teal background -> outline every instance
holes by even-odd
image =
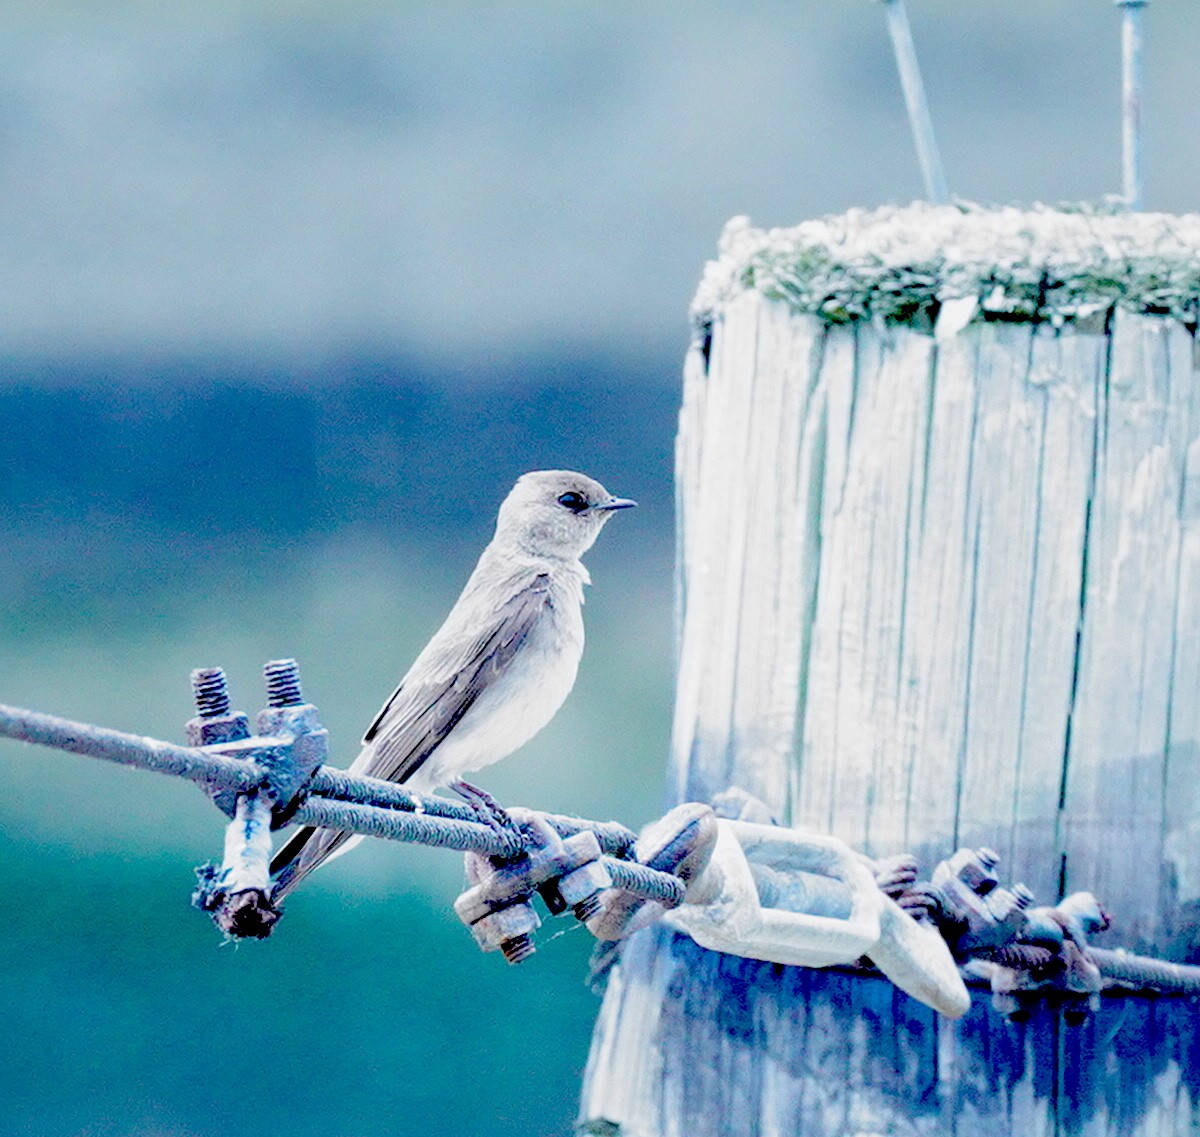
[[[468,404],[402,374],[314,390],[195,387],[159,398],[109,381],[102,394],[60,389],[0,393],[0,414],[13,432],[4,460],[9,560],[0,659],[4,701],[178,741],[191,710],[188,670],[200,664],[227,668],[236,704],[253,712],[263,701],[261,662],[287,654],[300,660],[304,687],[331,730],[334,765],[352,761],[362,729],[452,602],[490,532],[497,500],[524,465],[581,465],[643,503],[611,524],[589,559],[595,581],[586,610],[590,644],[574,696],[546,731],[483,781],[502,800],[641,825],[659,810],[670,693],[670,387],[631,394],[601,372],[576,370],[577,386],[554,381],[481,393]],[[591,939],[575,921],[547,921],[535,957],[517,968],[480,953],[449,907],[463,885],[460,855],[375,842],[332,864],[292,898],[270,941],[227,946],[205,916],[188,907],[194,864],[220,855],[224,819],[192,785],[8,741],[0,746],[0,878],[13,903],[0,941],[3,1029],[12,1043],[0,1057],[0,1133],[179,1136],[247,1131],[334,1134],[564,1132],[569,1125],[596,999],[584,986]],[[387,466],[353,457],[369,431],[388,438]]]
[[[331,732],[335,764],[352,761],[360,732],[448,609],[489,535],[497,503],[524,469],[579,467],[642,505],[615,519],[589,557],[588,646],[573,697],[539,738],[481,779],[502,801],[641,824],[660,813],[672,689],[672,446],[688,301],[725,220],[742,212],[763,226],[921,193],[880,9],[875,3],[591,4],[240,0],[193,7],[148,1],[18,3],[6,5],[0,86],[0,701],[178,741],[190,712],[189,669],[224,665],[240,708],[258,709],[264,660],[292,655]],[[189,784],[4,741],[0,746],[0,1134],[28,1137],[220,1137],[235,1132],[334,1137],[566,1134],[570,1128],[597,1000],[585,987],[588,934],[560,920],[544,926],[537,955],[517,969],[479,953],[449,907],[462,882],[456,855],[370,842],[298,890],[271,941],[230,947],[188,903],[193,865],[220,854],[223,817]],[[976,200],[1099,199],[1119,188],[1117,17],[1109,1],[909,2],[952,190]],[[1156,0],[1147,11],[1146,202],[1152,209],[1194,209],[1200,178],[1193,114],[1200,97],[1200,22],[1189,0]]]

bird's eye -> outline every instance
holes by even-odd
[[[558,503],[573,512],[577,514],[588,508],[588,500],[582,495],[573,491],[569,491],[560,495],[557,499]]]

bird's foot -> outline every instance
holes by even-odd
[[[463,797],[476,813],[482,823],[498,833],[515,835],[520,839],[522,835],[519,826],[512,816],[486,791],[462,779],[450,784],[450,788]]]

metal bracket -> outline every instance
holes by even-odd
[[[721,819],[711,863],[690,888],[684,905],[663,917],[667,923],[711,949],[777,963],[816,967],[850,964],[865,956],[899,987],[951,1019],[963,1016],[971,1001],[950,951],[935,928],[919,923],[880,889],[864,860],[838,839],[787,828]]]
[[[1087,936],[1108,927],[1109,918],[1091,893],[1081,892],[1068,896],[1056,906],[1031,908],[1019,936],[1012,943],[982,952],[967,967],[988,980],[992,991],[994,1008],[1016,1021],[1027,1019],[1040,999],[1050,994],[1061,1004],[1065,1020],[1078,1023],[1100,1008],[1100,995],[1105,983],[1104,972],[1089,947]]]
[[[257,736],[250,736],[248,715],[231,710],[225,675],[221,668],[199,669],[191,674],[198,715],[187,723],[187,741],[205,752],[254,763],[263,775],[259,786],[244,792],[210,788],[213,801],[232,818],[226,832],[223,862],[219,869],[208,863],[197,868],[198,886],[193,896],[193,905],[210,913],[217,926],[230,936],[266,938],[281,914],[273,902],[270,876],[271,830],[286,825],[302,801],[304,789],[328,756],[328,734],[320,721],[316,706],[302,700],[297,663],[289,659],[268,662],[264,667],[269,705],[256,715]]]
[[[198,714],[186,726],[188,744],[211,754],[255,762],[265,773],[264,787],[275,803],[272,828],[285,826],[303,798],[304,788],[328,757],[328,734],[314,705],[303,700],[296,660],[273,660],[264,665],[268,705],[255,716],[256,735],[251,736],[247,714],[231,710],[225,674],[221,668],[197,669],[191,673]],[[211,791],[214,802],[230,817],[235,816],[237,793],[220,789]]]
[[[509,815],[529,837],[524,852],[514,859],[491,858],[475,853],[466,853],[466,866],[472,886],[455,901],[455,911],[484,951],[501,951],[509,962],[517,963],[535,952],[532,934],[542,923],[531,903],[534,892],[540,894],[552,916],[570,910],[583,923],[599,912],[599,895],[613,883],[605,864],[596,834],[586,830],[564,838],[543,818],[527,810],[510,810]]]

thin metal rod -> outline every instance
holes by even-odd
[[[0,737],[7,737],[165,774],[180,776],[216,789],[235,791],[249,790],[261,782],[264,773],[257,766],[244,760],[209,754],[196,749],[0,704]]]
[[[950,200],[946,180],[936,139],[904,0],[883,0],[901,84],[927,197],[932,202],[941,204]]]
[[[1123,196],[1130,209],[1141,209],[1143,192],[1142,165],[1141,110],[1143,87],[1142,36],[1142,10],[1149,0],[1115,0],[1122,11],[1122,154]]]

